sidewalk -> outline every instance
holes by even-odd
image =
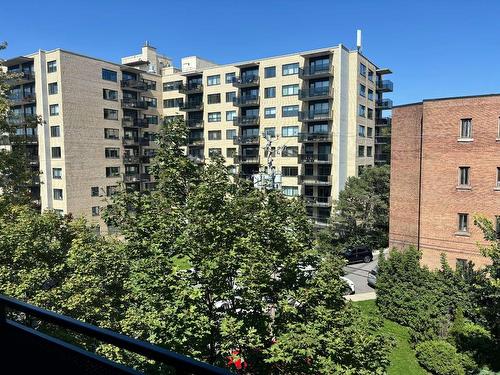
[[[372,300],[376,299],[376,293],[374,292],[366,292],[368,293],[364,293],[349,295],[345,296],[346,299],[354,302],[359,301]]]

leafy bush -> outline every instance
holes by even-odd
[[[421,366],[433,374],[440,375],[465,375],[466,373],[463,364],[464,359],[462,355],[457,352],[455,347],[446,341],[440,340],[429,340],[431,341],[426,341],[419,344],[415,347],[417,359]]]

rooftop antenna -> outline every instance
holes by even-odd
[[[147,39],[145,42],[145,47],[150,47],[150,43]]]
[[[359,28],[357,31],[357,51],[360,53],[362,53],[362,32]]]

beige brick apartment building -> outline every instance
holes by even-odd
[[[281,187],[287,196],[304,196],[310,214],[318,225],[324,224],[329,216],[332,202],[343,188],[347,178],[358,174],[362,169],[383,161],[381,129],[391,124],[386,112],[393,103],[382,94],[392,91],[392,83],[382,78],[391,71],[379,68],[357,51],[350,51],[341,45],[334,47],[225,65],[219,65],[195,56],[182,59],[180,68],[175,68],[170,59],[157,53],[155,48],[145,45],[141,54],[124,58],[117,64],[62,50],[44,51],[4,61],[2,65],[12,72],[22,72],[22,77],[12,82],[11,99],[12,108],[11,121],[21,123],[26,116],[40,114],[46,123],[34,130],[19,128],[18,133],[31,136],[30,157],[42,173],[41,184],[34,187],[35,195],[39,191],[41,208],[88,217],[103,226],[98,214],[105,199],[121,184],[136,190],[150,189],[152,184],[148,171],[150,158],[154,153],[154,135],[162,118],[183,117],[191,131],[186,151],[194,161],[204,162],[210,154],[222,154],[234,172],[244,176],[252,176],[265,163],[264,146],[266,133],[273,141],[275,166],[282,177]]]
[[[423,263],[435,267],[439,266],[440,254],[445,253],[451,265],[469,260],[478,265],[486,264],[487,259],[481,256],[476,243],[484,242],[481,231],[473,225],[473,215],[484,214],[493,221],[500,233],[500,95],[491,95],[425,100],[420,103],[394,107],[392,125],[391,186],[390,209],[390,245],[400,247],[412,244],[419,246],[423,251]]]

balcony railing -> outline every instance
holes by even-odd
[[[185,102],[180,105],[179,109],[183,111],[199,111],[203,110],[203,103],[201,102]]]
[[[147,109],[148,107],[148,102],[130,98],[125,98],[127,99],[122,99],[121,102],[122,108],[135,109]]]
[[[260,157],[258,156],[251,156],[239,155],[235,155],[233,158],[234,163],[237,164],[259,164],[260,162]]]
[[[300,68],[299,69],[299,78],[306,79],[313,78],[317,78],[329,76],[333,75],[333,65],[329,64],[324,64],[326,65],[316,66],[308,66]]]
[[[238,137],[235,137],[233,140],[233,144],[236,145],[258,145],[259,143],[259,136],[242,136]]]
[[[3,368],[15,369],[14,373],[18,374],[33,373],[34,365],[38,374],[71,374],[75,375],[92,374],[136,374],[135,370],[107,359],[54,336],[51,331],[32,328],[40,325],[45,327],[49,324],[53,328],[53,332],[64,331],[72,338],[83,336],[94,339],[118,349],[122,349],[156,362],[161,363],[172,368],[176,374],[210,375],[214,374],[229,375],[229,371],[198,361],[147,342],[142,341],[59,314],[20,301],[13,298],[0,295],[0,345],[2,349],[2,356]],[[36,322],[41,324],[26,324],[26,322]]]
[[[319,111],[302,111],[298,113],[298,117],[299,121],[303,121],[305,122],[309,121],[330,120],[332,119],[332,114],[330,110],[323,110]]]
[[[331,142],[332,140],[332,134],[328,133],[299,133],[298,136],[298,141],[301,142],[305,143],[316,142]]]
[[[123,159],[124,164],[139,164],[140,162],[140,157],[135,155],[125,155],[124,154]]]
[[[375,144],[380,145],[390,144],[390,136],[385,135],[381,135],[379,136],[375,136]]]
[[[140,182],[141,180],[141,175],[138,173],[132,174],[132,173],[130,174],[124,174],[123,179],[124,182],[127,183],[131,183]]]
[[[332,155],[330,154],[299,154],[299,162],[312,164],[313,163],[331,163],[332,159]]]
[[[10,71],[8,73],[16,76],[7,78],[6,83],[8,85],[13,85],[25,83],[30,82],[35,80],[35,73],[33,72],[22,72]]]
[[[378,80],[376,83],[376,90],[380,92],[392,92],[393,90],[393,82],[390,80]]]
[[[332,205],[331,197],[310,196],[304,196],[304,200],[306,205],[316,207],[328,207]]]
[[[376,118],[375,120],[375,124],[378,126],[391,126],[392,122],[392,118],[390,117],[382,117],[380,118]]]
[[[36,101],[36,97],[35,93],[31,94],[11,95],[9,97],[9,104],[12,105],[16,106],[17,105],[21,105],[33,103]]]
[[[259,105],[259,96],[255,96],[253,95],[251,96],[245,96],[237,97],[233,98],[233,105],[238,106],[236,107],[254,106]]]
[[[314,87],[316,88],[300,89],[298,95],[299,93],[299,99],[304,101],[311,100],[329,99],[333,97],[333,93],[330,87]]]
[[[320,185],[327,185],[331,184],[331,176],[329,175],[299,175],[298,178],[298,182],[301,183],[311,184]]]
[[[12,114],[7,117],[7,121],[9,125],[16,126],[22,125],[25,124],[31,124],[34,126],[36,125],[37,117],[36,115],[22,115],[24,114],[16,115]]]
[[[246,87],[255,86],[259,85],[259,76],[257,75],[243,75],[239,77],[234,77],[232,83],[234,87],[238,87],[241,88]]]
[[[258,116],[241,116],[233,119],[233,124],[236,126],[246,126],[259,125],[260,121],[260,117]]]
[[[195,129],[203,128],[204,126],[204,121],[200,119],[189,119],[185,121],[188,128]]]
[[[181,84],[179,87],[179,92],[185,94],[190,94],[199,93],[203,92],[203,84],[199,83],[189,83],[185,84]]]
[[[188,155],[188,158],[193,162],[197,164],[201,164],[204,163],[204,158],[203,156],[193,155]]]
[[[382,110],[391,109],[393,105],[393,103],[391,99],[382,99],[376,101],[376,108]]]
[[[151,181],[152,176],[148,173],[141,173],[140,176],[141,181],[143,182],[147,182]]]
[[[132,80],[121,80],[121,88],[128,89],[130,89],[140,91],[147,91],[148,87],[147,83],[141,80],[136,80],[130,79]]]
[[[11,137],[11,140],[13,144],[26,143],[37,143],[38,141],[38,135],[36,134],[16,134]]]
[[[329,217],[319,216],[310,216],[311,221],[318,227],[325,227],[328,225]]]
[[[188,145],[190,146],[194,146],[203,145],[204,143],[204,138],[202,137],[189,137],[188,140]]]
[[[147,128],[148,124],[147,119],[143,118],[123,117],[122,120],[122,126],[124,127],[128,127]]]

